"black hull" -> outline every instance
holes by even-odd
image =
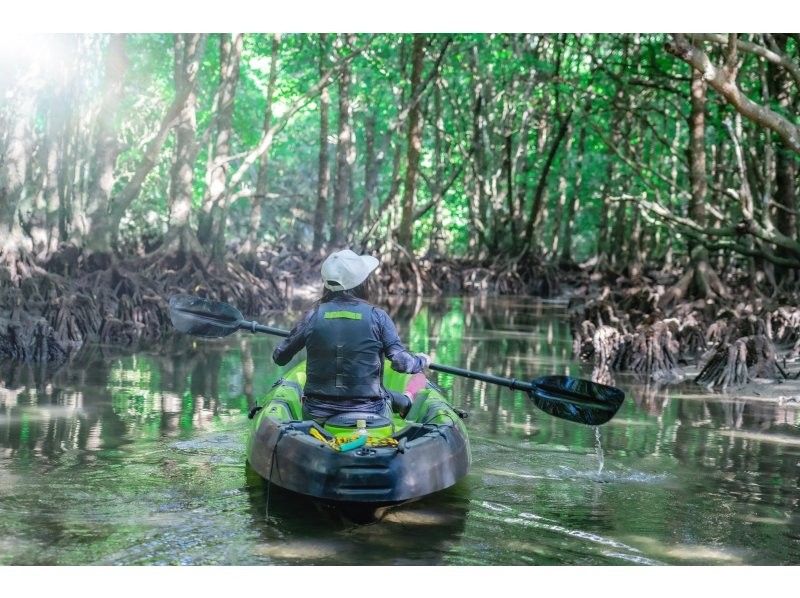
[[[466,475],[471,461],[468,440],[456,426],[444,425],[432,428],[413,438],[407,437],[399,448],[369,448],[346,452],[337,452],[320,443],[303,430],[293,428],[299,424],[280,424],[269,418],[264,418],[256,432],[249,457],[250,466],[263,478],[279,487],[324,501],[342,505],[362,505],[376,508],[393,505],[420,498],[450,487]]]

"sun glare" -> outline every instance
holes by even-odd
[[[58,36],[41,34],[7,34],[0,37],[0,68],[36,76],[47,77],[52,76],[58,68],[60,54],[65,50]]]

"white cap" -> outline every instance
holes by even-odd
[[[321,268],[321,273],[325,288],[336,291],[352,289],[362,283],[379,265],[379,261],[374,257],[367,255],[359,256],[348,248],[331,254],[324,261]]]

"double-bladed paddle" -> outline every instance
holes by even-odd
[[[619,409],[625,397],[624,392],[618,388],[567,376],[552,375],[540,377],[529,382],[472,371],[455,367],[430,363],[429,368],[436,371],[495,384],[526,392],[538,408],[551,415],[574,422],[592,425],[602,425],[611,419]],[[239,330],[245,330],[287,337],[290,332],[244,319],[240,311],[228,304],[188,295],[177,295],[170,298],[169,305],[170,316],[173,326],[182,333],[208,338],[218,338],[227,336]]]

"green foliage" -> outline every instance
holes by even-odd
[[[572,112],[570,139],[560,142],[544,185],[532,249],[551,257],[555,236],[561,244],[568,225],[572,231],[572,257],[580,261],[597,254],[604,227],[620,226],[626,240],[632,232],[634,204],[617,211],[614,197],[647,198],[685,216],[690,195],[688,164],[690,67],[665,51],[666,34],[428,34],[423,62],[422,143],[414,210],[434,204],[414,222],[413,250],[424,254],[436,240],[452,256],[516,255],[523,246],[523,232],[535,209],[534,196],[561,121]],[[273,108],[273,124],[293,107],[301,106],[277,133],[268,151],[269,184],[257,241],[272,245],[309,246],[317,200],[320,112],[319,95],[309,92],[320,80],[320,62],[342,69],[341,35],[281,34]],[[367,193],[366,123],[374,118],[377,184],[371,210],[383,206],[371,240],[373,245],[390,236],[400,220],[406,162],[412,36],[401,34],[358,34],[353,49],[350,98],[354,141],[351,188],[345,217],[351,241],[359,239],[372,223],[360,220]],[[131,34],[126,36],[124,91],[115,122],[120,151],[116,161],[114,196],[127,185],[175,95],[174,34]],[[49,119],[58,117],[54,105],[64,103],[69,159],[79,157],[70,173],[91,162],[105,78],[108,36],[91,34],[48,38],[65,64],[73,57],[66,94],[58,88],[55,61],[35,91],[40,101],[31,126],[37,136],[47,138]],[[774,138],[757,125],[742,118],[718,95],[708,92],[706,131],[711,201],[736,218],[738,208],[724,189],[740,186],[731,134],[734,129],[746,148],[749,183],[755,196],[769,196],[771,170],[758,157],[774,151]],[[271,34],[245,34],[235,95],[228,176],[241,166],[245,155],[262,140],[273,38]],[[170,134],[121,226],[123,245],[144,252],[158,244],[168,228],[170,168],[175,155],[175,137]],[[220,73],[220,36],[208,34],[197,80],[197,157],[194,169],[193,226],[207,192],[207,178],[217,127],[215,119]],[[793,116],[769,89],[766,62],[745,51],[737,80],[743,93],[787,117]],[[238,241],[245,237],[259,163],[255,161],[237,188],[228,189],[227,222],[227,240]],[[3,60],[0,76],[12,91],[0,109],[0,124],[11,123],[23,96],[22,67]],[[336,149],[339,114],[339,70],[329,84],[330,101],[328,151],[332,193],[336,183]],[[648,251],[650,256],[662,255],[668,242],[678,251],[686,250],[678,235],[668,235],[665,222],[650,218],[645,221],[644,237],[662,239]],[[568,205],[577,197],[579,207],[571,219],[558,204],[561,178]],[[705,49],[716,64],[725,60],[723,45],[707,44]],[[785,54],[796,59],[799,42],[791,35],[786,40]],[[87,193],[86,169],[73,181],[63,181]],[[510,178],[505,169],[507,139],[512,151]],[[64,209],[68,226],[74,205],[67,201]],[[0,147],[9,140],[9,127],[3,126]],[[398,182],[393,181],[395,155],[399,158]],[[745,35],[742,39],[763,42],[760,35]],[[582,155],[577,139],[586,136]]]

